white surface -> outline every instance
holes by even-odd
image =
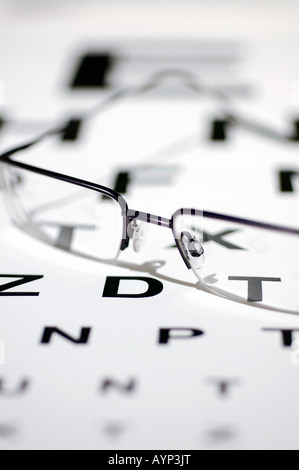
[[[83,260],[44,245],[10,225],[5,209],[1,206],[0,274],[43,274],[45,279],[19,287],[23,291],[40,290],[40,297],[0,297],[0,340],[5,343],[6,363],[0,366],[0,378],[12,389],[24,378],[31,380],[30,388],[21,397],[0,397],[0,425],[16,429],[10,434],[0,436],[0,448],[5,449],[90,449],[298,449],[298,366],[291,362],[292,349],[282,347],[279,333],[265,333],[262,328],[299,328],[299,318],[232,302],[195,289],[196,280],[174,252],[160,251],[150,244],[149,254],[124,253],[119,267]],[[104,42],[142,38],[170,38],[194,41],[236,41],[243,45],[244,56],[239,68],[232,73],[232,78],[254,86],[255,92],[251,99],[236,101],[236,107],[281,130],[287,129],[299,104],[294,102],[292,83],[299,78],[297,53],[298,35],[298,2],[167,2],[160,2],[106,2],[52,7],[44,11],[7,10],[1,17],[0,49],[1,59],[0,79],[5,84],[6,102],[0,110],[9,116],[54,121],[56,116],[67,115],[70,109],[80,110],[99,100],[98,93],[71,92],[65,88],[77,57],[87,48],[98,48]],[[149,160],[178,166],[179,172],[172,186],[133,186],[127,197],[130,207],[169,217],[174,210],[186,205],[298,226],[298,194],[282,195],[277,192],[276,169],[298,167],[297,147],[268,141],[237,129],[227,144],[210,144],[203,137],[214,107],[207,99],[200,107],[189,99],[165,100],[147,98],[122,106],[86,127],[79,145],[63,147],[54,141],[23,157],[40,165],[112,184],[115,170]],[[159,296],[146,299],[118,299],[101,298],[106,276],[150,276],[162,280],[165,289]],[[93,327],[89,346],[76,346],[56,336],[48,347],[39,344],[45,326],[56,326],[76,337],[83,326]],[[197,328],[205,331],[204,336],[183,341],[173,340],[167,346],[157,345],[159,329],[169,327]],[[130,395],[113,390],[104,394],[100,392],[100,384],[107,377],[125,384],[132,378],[137,382],[136,391]],[[186,147],[164,163],[160,149],[180,139],[186,139]],[[230,394],[222,398],[213,384],[214,379],[238,379]],[[6,134],[1,133],[1,149],[18,141],[24,141],[25,136],[8,129]],[[161,259],[169,262],[156,274],[142,263]],[[106,431],[113,424],[122,430],[116,438]]]

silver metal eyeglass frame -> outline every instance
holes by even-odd
[[[71,129],[69,124],[63,125],[46,132],[35,139],[23,145],[11,149],[0,155],[0,163],[55,179],[100,193],[114,200],[119,204],[123,221],[123,236],[121,241],[120,252],[127,249],[137,227],[138,226],[131,223],[138,221],[159,226],[164,228],[171,229],[174,237],[175,243],[187,268],[191,269],[190,257],[193,255],[201,256],[200,249],[196,247],[197,240],[194,240],[190,234],[187,234],[187,242],[183,240],[183,233],[177,238],[174,228],[174,221],[176,216],[185,214],[197,216],[198,215],[206,218],[239,224],[245,226],[274,231],[287,234],[299,235],[299,229],[268,223],[211,212],[194,209],[180,209],[174,213],[170,219],[136,210],[130,209],[124,197],[112,189],[95,183],[83,180],[67,175],[51,171],[22,162],[14,159],[13,156],[21,152],[31,148],[49,137],[59,135]],[[113,94],[83,116],[81,120],[87,120],[100,113],[104,112],[120,100],[129,96],[135,96],[149,91],[160,86],[162,81],[169,76],[179,77],[185,87],[197,93],[207,93],[207,90],[196,83],[193,76],[183,71],[171,70],[169,71],[164,71],[154,75],[146,84],[138,87],[129,87]],[[218,99],[226,100],[227,97],[220,92],[214,91],[213,93]]]

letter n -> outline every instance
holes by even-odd
[[[56,327],[46,327],[44,330],[43,335],[41,340],[41,344],[50,344],[53,335],[56,334],[71,342],[75,344],[87,344],[90,336],[91,330],[91,328],[87,327],[85,327],[81,328],[81,332],[79,337],[75,338],[73,337]]]

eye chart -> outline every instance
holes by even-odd
[[[263,307],[262,299],[283,299],[284,266],[291,267],[294,275],[292,292],[297,293],[299,242],[289,243],[282,237],[274,257],[274,270],[265,265],[262,279],[254,272],[233,271],[233,262],[227,261],[230,282],[248,294],[247,302],[232,301],[200,287],[194,274],[185,267],[170,231],[154,226],[146,229],[142,250],[136,254],[131,243],[115,262],[75,255],[77,241],[89,234],[88,203],[76,225],[66,214],[56,219],[47,208],[40,219],[55,241],[52,245],[19,229],[10,219],[8,199],[1,182],[0,281],[0,449],[298,449],[299,331],[299,304],[288,314],[280,307]],[[190,207],[299,228],[298,206],[299,184],[299,121],[298,6],[295,1],[249,2],[245,6],[234,0],[218,2],[59,2],[49,5],[45,2],[3,2],[1,7],[0,130],[0,153],[23,144],[64,122],[69,124],[65,131],[16,156],[19,161],[108,186],[124,196],[131,208],[168,218],[179,208]],[[245,246],[242,234],[225,225],[210,227],[208,244],[232,257]],[[160,85],[119,100],[102,114],[100,104],[117,91],[150,83]],[[28,185],[36,207],[45,207],[43,196],[52,192],[51,182],[44,178],[39,186]],[[12,185],[21,192],[31,180],[28,172],[15,170]],[[94,223],[102,224],[100,208],[108,202],[98,197]],[[201,92],[185,85],[197,83]],[[109,235],[113,226],[104,226]]]

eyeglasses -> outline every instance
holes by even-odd
[[[51,135],[56,135],[65,131],[65,127],[59,127],[22,146],[17,147],[0,156],[2,185],[13,221],[23,230],[53,246],[85,256],[105,260],[115,259],[133,243],[135,251],[139,250],[144,238],[145,227],[154,225],[171,231],[178,251],[187,268],[193,271],[200,285],[210,292],[232,300],[272,308],[291,313],[299,313],[299,229],[282,226],[190,208],[179,209],[169,219],[129,208],[123,196],[110,188],[94,183],[27,164],[13,159],[13,155],[30,148]],[[128,90],[114,95],[96,109],[101,110],[107,105],[128,94]],[[137,93],[153,88],[153,81],[146,85],[137,89]]]

